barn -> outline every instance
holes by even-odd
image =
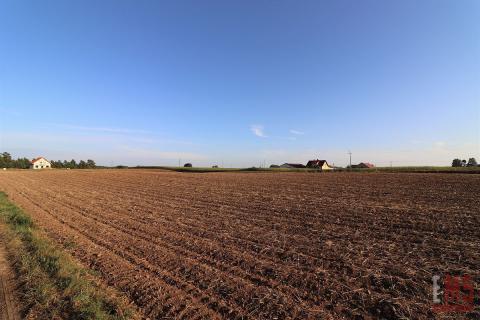
[[[51,168],[51,164],[48,160],[43,157],[39,157],[32,160],[30,165],[30,169],[47,169]]]
[[[376,167],[372,164],[367,162],[362,162],[357,165],[353,165],[350,167],[355,168],[372,168]]]
[[[329,165],[327,161],[325,160],[321,160],[315,159],[317,160],[312,160],[308,161],[307,166],[308,168],[312,168],[324,170],[330,170],[334,169],[334,167]]]

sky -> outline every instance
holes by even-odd
[[[9,151],[15,158],[43,156],[49,159],[93,159],[104,165],[176,165],[190,162],[197,166],[246,167],[294,162],[305,163],[310,159],[324,159],[339,166],[348,165],[350,149],[353,163],[365,161],[380,165],[450,165],[453,158],[480,157],[480,0],[335,1],[152,1],[99,0],[93,1],[42,1],[0,0],[0,151]]]

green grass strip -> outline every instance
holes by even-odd
[[[7,250],[12,258],[22,286],[22,302],[25,318],[54,319],[128,319],[138,318],[125,301],[111,292],[107,292],[92,280],[93,275],[87,270],[78,265],[73,258],[53,245],[51,241],[41,234],[29,216],[19,208],[9,201],[5,193],[0,192],[0,221],[8,226],[7,239]]]

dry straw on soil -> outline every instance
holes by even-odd
[[[477,287],[480,282],[480,263],[478,258],[480,215],[480,175],[446,174],[367,174],[349,173],[327,174],[292,173],[214,173],[202,174],[167,172],[151,170],[104,170],[84,172],[66,171],[0,173],[0,188],[32,216],[54,241],[61,244],[87,267],[96,272],[105,282],[126,294],[138,307],[145,317],[155,318],[264,319],[284,318],[365,319],[377,318],[394,319],[428,319],[439,316],[431,312],[431,279],[434,274],[454,273],[471,274]],[[468,316],[478,317],[477,311]]]

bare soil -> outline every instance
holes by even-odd
[[[4,227],[0,225],[0,320],[19,320],[20,318],[18,307],[18,302],[16,294],[16,289],[18,286],[16,282],[15,275],[8,260],[3,237]]]
[[[467,174],[317,173],[183,173],[150,170],[50,170],[41,172],[16,171],[0,173],[0,189],[32,216],[35,222],[86,266],[98,272],[105,282],[124,292],[140,308],[145,318],[206,319],[427,319],[448,317],[432,312],[432,275],[470,274],[478,292],[480,281],[480,196],[480,175]],[[474,319],[480,315],[477,309],[467,317]]]

